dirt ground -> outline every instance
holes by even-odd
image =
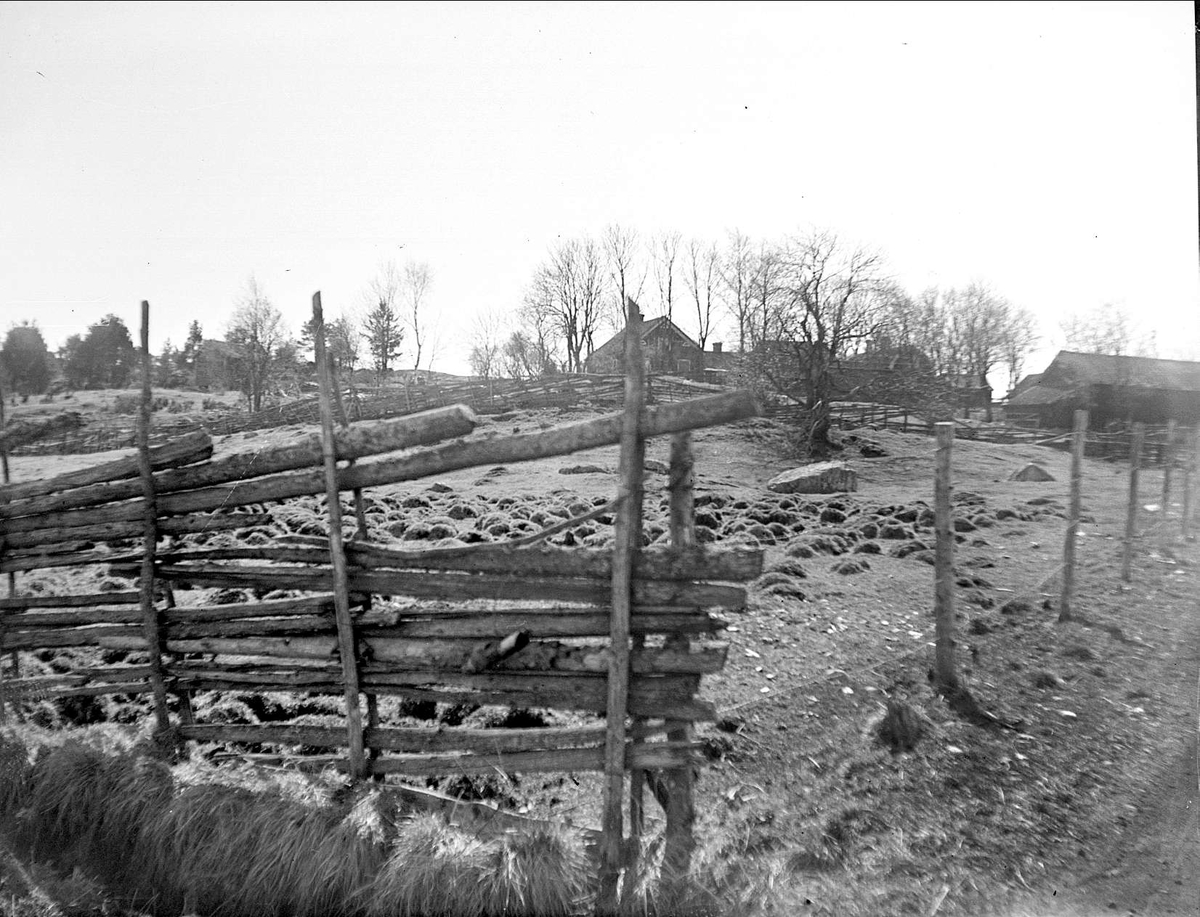
[[[728,618],[729,664],[702,687],[721,719],[698,730],[709,759],[698,784],[697,863],[728,902],[747,913],[808,914],[1182,915],[1200,913],[1200,836],[1197,824],[1197,710],[1200,669],[1200,551],[1180,535],[1181,489],[1163,505],[1161,471],[1144,471],[1132,582],[1119,577],[1128,482],[1127,468],[1097,460],[1086,460],[1075,621],[1056,623],[1067,497],[1068,455],[1049,448],[959,441],[952,452],[959,541],[956,551],[958,659],[966,684],[999,724],[975,726],[950,710],[931,690],[933,573],[930,562],[934,443],[924,435],[855,430],[842,456],[859,473],[856,493],[826,497],[780,497],[765,490],[774,474],[795,466],[783,427],[760,420],[695,434],[698,523],[714,544],[757,544],[766,550],[767,573],[752,586],[748,610]],[[500,505],[523,527],[538,507],[614,496],[615,447],[520,465],[463,471],[371,494],[389,508],[387,537],[412,541],[420,513],[454,521],[460,539]],[[507,799],[527,812],[597,824],[597,781],[584,778],[512,782]],[[917,714],[922,735],[911,750],[894,751],[877,740],[878,727],[890,699],[905,700]],[[582,418],[583,414],[515,413],[485,420],[476,434],[526,432]],[[104,460],[105,456],[11,459],[14,481],[43,476]],[[298,431],[288,428],[225,438],[220,451],[253,449]],[[648,525],[661,524],[666,475],[647,474]],[[1048,482],[1011,482],[1010,475],[1032,461],[1055,476]],[[648,460],[667,461],[666,439],[649,444]],[[427,504],[400,513],[402,502],[415,496]],[[602,544],[610,531],[599,525],[588,537]]]

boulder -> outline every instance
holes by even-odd
[[[1055,479],[1051,474],[1038,464],[1034,463],[1030,463],[1011,475],[1009,480],[1016,481],[1054,481]]]
[[[851,492],[857,490],[857,473],[844,462],[831,461],[811,464],[781,473],[769,482],[767,486],[768,490],[777,493],[830,493]]]

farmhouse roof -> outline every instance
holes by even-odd
[[[641,338],[644,343],[655,332],[676,336],[684,343],[699,350],[699,344],[692,339],[666,316],[656,318],[643,321],[641,328]],[[622,355],[624,351],[625,328],[623,328],[593,352],[591,358]]]
[[[1200,362],[1121,355],[1096,354],[1065,351],[1060,351],[1043,374],[1043,381],[1057,385],[1070,384],[1099,384],[1200,392]]]

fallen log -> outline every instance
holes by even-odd
[[[138,477],[138,467],[136,454],[127,457],[49,478],[0,486],[0,503],[32,498],[45,494],[55,494],[102,482]],[[212,454],[213,448],[211,436],[197,431],[150,448],[151,465],[156,468],[173,467],[207,460]],[[137,496],[135,481],[130,495]]]
[[[623,413],[617,413],[541,432],[453,442],[437,448],[413,451],[403,457],[362,463],[338,471],[338,488],[343,491],[398,483],[467,468],[535,460],[613,444],[619,441]],[[161,515],[176,515],[319,494],[325,491],[324,473],[319,470],[272,475],[240,482],[161,495],[158,508]],[[734,422],[756,416],[761,411],[751,391],[735,392],[650,408],[643,414],[642,435],[654,436]],[[82,510],[66,510],[57,519],[62,527],[138,520],[141,504],[124,502]],[[10,532],[37,527],[35,516],[10,519]]]
[[[459,405],[396,418],[355,424],[336,433],[335,444],[338,460],[347,460],[391,452],[465,435],[473,431],[478,420],[467,407]],[[231,455],[201,465],[169,468],[154,475],[156,494],[162,494],[242,481],[285,471],[308,468],[322,461],[320,434],[312,434],[278,446]],[[138,481],[105,481],[68,490],[60,486],[45,497],[0,506],[0,518],[35,515],[136,498],[140,493]]]

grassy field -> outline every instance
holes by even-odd
[[[711,913],[857,915],[1171,913],[1200,898],[1194,836],[1170,817],[1185,790],[1165,791],[1195,746],[1195,685],[1199,647],[1197,545],[1180,537],[1178,496],[1162,505],[1160,472],[1144,471],[1141,530],[1131,584],[1118,576],[1127,487],[1125,468],[1096,460],[1085,461],[1084,524],[1079,540],[1078,621],[1056,624],[1069,457],[1048,448],[960,442],[954,446],[958,662],[974,695],[1001,725],[975,726],[951,711],[929,686],[933,633],[932,438],[859,429],[842,454],[859,472],[858,492],[826,498],[778,497],[764,488],[771,476],[794,465],[784,427],[754,421],[696,434],[697,522],[705,541],[763,546],[768,562],[745,614],[728,617],[729,666],[702,688],[721,716],[700,731],[709,760],[698,784],[694,909]],[[501,540],[539,529],[555,508],[594,502],[615,492],[616,449],[601,449],[556,460],[461,472],[370,493],[372,536],[404,543]],[[570,840],[536,841],[522,854],[493,839],[482,851],[423,822],[363,856],[384,906],[348,893],[328,908],[364,913],[431,913],[438,902],[410,897],[424,885],[472,882],[480,863],[512,863],[523,880],[448,913],[551,913],[588,908],[587,886],[527,908],[512,889],[540,888],[544,877],[579,872]],[[498,774],[485,780],[442,782],[442,790],[496,800],[530,815],[581,825],[598,825],[599,779],[589,774],[543,777]],[[2,877],[16,908],[65,908],[71,891],[92,911],[112,892],[84,872],[63,874],[52,853],[67,842],[24,840],[33,860],[9,860]],[[308,814],[292,811],[297,823],[343,824],[353,804],[327,785],[286,774],[250,782],[213,841],[248,830],[239,819],[269,815],[282,795],[310,794]],[[225,695],[207,699],[208,711],[234,722],[300,712],[286,696],[263,704]],[[164,912],[218,912],[230,906],[190,894],[189,878],[158,874]],[[536,429],[578,418],[574,414],[516,413],[486,419],[475,435]],[[908,704],[917,742],[905,751],[879,739],[888,701]],[[649,868],[627,905],[632,912],[654,910],[657,812],[650,804]],[[60,591],[97,588],[97,572],[22,576],[20,587]],[[77,457],[11,459],[15,481],[80,467]],[[647,532],[663,537],[666,475],[647,475]],[[285,893],[293,885],[272,873],[279,892],[233,913],[307,913]],[[288,428],[226,437],[219,451],[253,449],[297,432]],[[451,722],[465,712],[394,707],[390,719]],[[297,532],[315,521],[317,502],[294,501],[280,516]],[[1054,482],[1013,482],[1009,475],[1032,461],[1051,471]],[[240,894],[235,864],[211,862],[203,869],[228,879],[225,901]],[[607,544],[612,528],[599,522],[571,536],[576,543]],[[102,752],[136,771],[129,739]],[[109,705],[88,715],[112,723],[138,713]],[[42,712],[48,726],[81,721],[77,711]],[[181,791],[194,776],[154,776]],[[199,749],[190,768],[230,750]],[[667,443],[654,441],[647,458],[666,461]],[[42,733],[11,742],[54,746]],[[29,814],[31,806],[9,800],[7,812]],[[159,819],[155,832],[183,830]],[[126,889],[137,908],[154,905]],[[564,475],[581,464],[598,470]],[[64,816],[45,816],[54,831]]]

